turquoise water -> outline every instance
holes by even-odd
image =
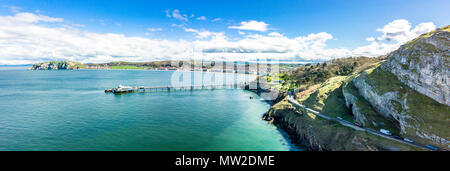
[[[117,95],[104,93],[104,89],[114,87],[120,84],[134,86],[168,86],[173,72],[169,71],[129,71],[125,70],[117,71],[95,70],[63,71],[34,71],[9,69],[0,69],[0,150],[299,150],[292,146],[277,128],[260,119],[262,114],[268,110],[270,106],[256,98],[250,100],[249,96],[257,96],[251,92],[237,89],[139,93]],[[219,80],[225,76],[221,73],[204,73]],[[242,75],[225,74],[226,76],[242,81]]]

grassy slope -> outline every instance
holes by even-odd
[[[450,134],[449,130],[450,112],[450,107],[439,103],[424,95],[417,92],[400,82],[395,75],[389,72],[381,70],[379,67],[374,69],[368,70],[366,72],[369,79],[368,83],[372,85],[377,92],[377,94],[381,95],[388,92],[397,92],[400,97],[406,98],[406,104],[408,107],[408,109],[404,109],[400,104],[396,106],[396,110],[406,115],[409,115],[413,118],[420,120],[420,129],[438,133],[438,134],[444,138],[449,139]],[[414,140],[424,143],[428,143],[416,135],[416,129],[406,129],[407,135],[413,137]],[[411,119],[407,121],[413,123],[417,121]],[[399,99],[400,102],[404,99]],[[393,103],[399,103],[397,102],[390,102]]]
[[[282,115],[278,117],[283,117],[285,121],[290,123],[290,125],[295,125],[298,132],[296,133],[302,132],[306,137],[310,138],[309,142],[316,142],[328,150],[374,150],[373,147],[377,147],[380,150],[422,150],[415,147],[407,145],[373,135],[366,132],[358,131],[341,125],[335,121],[331,121],[318,117],[312,113],[300,111],[305,114],[301,116],[294,112],[295,108],[294,106],[285,100],[283,100],[272,107],[269,111],[272,115]]]
[[[351,120],[351,112],[345,105],[345,100],[342,94],[341,86],[344,81],[347,77],[345,76],[337,76],[329,79],[324,83],[317,87],[316,91],[309,93],[303,94],[303,96],[299,97],[298,101],[304,105],[308,107],[326,114],[336,117],[341,117],[347,120]]]
[[[345,120],[353,122],[354,121],[352,113],[350,109],[346,106],[345,99],[342,93],[342,88],[343,84],[348,84],[355,75],[351,76],[339,76],[333,77],[329,79],[324,83],[320,85],[316,86],[310,86],[316,88],[313,90],[305,91],[297,94],[298,100],[299,102],[308,107],[330,116],[343,118]],[[366,127],[378,130],[382,128],[390,130],[395,135],[399,135],[400,130],[393,123],[377,113],[364,98],[360,96],[355,87],[350,84],[352,86],[346,86],[346,90],[350,92],[355,95],[358,99],[356,102],[360,109],[360,113],[364,114],[367,119],[367,122],[369,122]],[[376,126],[370,123],[372,122],[380,123],[384,123]]]
[[[358,76],[359,75],[355,75],[348,78],[344,84],[344,88],[346,92],[351,94],[358,99],[355,102],[354,107],[358,108],[360,113],[364,115],[367,120],[366,121],[363,125],[368,128],[371,128],[376,130],[383,129],[389,130],[391,131],[393,135],[400,135],[400,130],[398,126],[391,121],[382,116],[383,115],[378,114],[367,100],[359,94],[358,90],[353,84],[351,81],[353,78]]]
[[[377,63],[385,58],[383,57],[372,58],[364,57],[355,57],[351,58],[345,58],[335,59],[331,61],[323,63],[311,64],[304,65],[299,67],[291,73],[282,77],[286,82],[282,85],[281,89],[290,90],[298,88],[301,90],[306,90],[310,86],[323,83],[328,79],[335,76],[346,76],[352,73],[361,71],[375,63]]]
[[[360,113],[364,114],[368,123],[366,127],[378,130],[381,128],[390,130],[395,135],[399,135],[400,131],[398,127],[394,122],[387,119],[375,111],[368,101],[367,101],[359,94],[357,89],[352,84],[350,80],[359,74],[355,74],[350,76],[336,76],[329,79],[323,83],[308,87],[308,89],[297,94],[298,101],[306,106],[334,117],[341,117],[346,120],[353,121],[350,109],[346,107],[341,87],[343,83],[347,85],[345,89],[359,99],[355,102],[360,109]],[[376,64],[375,67],[368,69],[364,71],[368,76],[370,84],[376,89],[377,93],[381,95],[387,92],[398,92],[399,97],[406,97],[407,105],[410,109],[403,109],[401,105],[396,105],[397,111],[401,111],[426,123],[422,124],[420,129],[427,130],[431,130],[444,138],[448,139],[449,135],[448,128],[448,124],[450,120],[450,107],[440,104],[429,98],[411,89],[399,81],[393,74],[379,69]],[[429,144],[429,142],[418,137],[414,129],[407,129],[407,137],[424,144]],[[377,123],[383,123],[376,126],[369,123],[373,121]],[[417,122],[412,120],[408,122]]]

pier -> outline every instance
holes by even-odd
[[[132,87],[119,85],[119,87],[115,88],[107,89],[106,88],[105,93],[112,93],[116,94],[127,93],[151,92],[155,92],[168,91],[166,92],[175,91],[186,91],[201,90],[205,90],[226,89],[234,89],[239,88],[248,89],[248,84],[241,84],[243,83],[237,84],[238,83],[234,84],[213,85],[200,85],[180,86],[168,86],[150,87],[146,87],[142,86],[138,87]]]

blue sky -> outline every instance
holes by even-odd
[[[326,33],[333,36],[323,42],[313,43],[324,49],[321,43],[326,44],[326,48],[333,49],[343,48],[351,51],[359,47],[371,44],[367,41],[368,37],[380,38],[380,45],[383,35],[388,33],[376,29],[381,29],[392,22],[401,19],[407,21],[412,30],[421,23],[432,23],[435,28],[450,24],[450,1],[440,0],[425,1],[421,0],[378,0],[374,1],[364,0],[345,0],[340,1],[336,0],[252,0],[240,1],[236,0],[218,1],[197,0],[187,1],[176,0],[156,1],[130,0],[125,1],[113,0],[42,0],[38,1],[26,0],[1,0],[0,5],[0,16],[13,16],[19,13],[30,13],[37,16],[45,16],[64,19],[56,22],[39,21],[31,24],[49,28],[56,28],[70,25],[80,31],[102,34],[111,33],[122,35],[126,37],[140,37],[152,40],[160,40],[177,42],[182,41],[192,42],[199,41],[207,41],[220,33],[231,43],[239,41],[250,35],[266,36],[274,32],[292,40],[298,37],[305,37],[311,34]],[[316,55],[324,53],[292,53],[292,59],[321,58]],[[245,29],[243,22],[249,22],[254,21],[255,27],[263,26],[263,30]],[[79,56],[80,60],[88,61],[91,59],[78,55],[68,55],[64,52],[52,52],[62,56]],[[41,60],[55,57],[47,56],[41,54],[28,61]],[[277,49],[280,45],[276,45],[267,48],[272,50]],[[21,57],[20,61],[27,62],[27,57]],[[242,42],[234,47],[245,47]],[[347,52],[341,54],[348,55],[353,53]],[[399,26],[406,22],[397,22]],[[308,51],[317,47],[308,47]],[[388,42],[396,45],[399,42]],[[203,31],[203,37],[198,33]],[[134,56],[125,53],[124,56]],[[181,17],[174,17],[177,13]],[[97,55],[99,49],[94,50]],[[7,63],[5,58],[2,63]],[[142,57],[138,60],[147,59]],[[427,28],[432,28],[429,24]]]

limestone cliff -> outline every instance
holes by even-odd
[[[413,40],[403,45],[397,50],[388,55],[388,60],[380,66],[383,70],[388,71],[396,75],[400,81],[407,85],[411,88],[443,104],[450,105],[449,75],[450,75],[449,69],[450,61],[450,26],[447,26],[440,29],[424,34]]]
[[[377,68],[367,70],[359,75],[350,82],[356,89],[358,94],[364,98],[363,100],[369,102],[375,111],[400,127],[400,135],[412,139],[417,142],[424,144],[430,144],[444,148],[450,148],[449,142],[450,136],[449,127],[450,119],[449,94],[448,79],[449,81],[449,55],[450,39],[449,26],[424,34],[402,46],[397,50],[388,55],[388,59]],[[355,104],[355,97],[347,95],[346,98],[347,103]],[[364,116],[359,118],[364,121]]]
[[[341,125],[334,121],[327,120],[317,117],[311,113],[303,112],[298,112],[295,107],[285,100],[283,100],[272,107],[262,118],[280,127],[289,134],[293,143],[303,146],[308,150],[317,151],[392,151],[415,150],[422,150],[415,147],[396,142],[391,140],[382,138],[362,131],[357,131]]]
[[[450,133],[448,130],[448,126],[450,119],[450,107],[439,103],[407,86],[397,79],[397,76],[389,72],[383,70],[379,67],[364,72],[353,80],[352,83],[356,88],[358,92],[364,99],[368,101],[376,112],[395,123],[400,127],[400,135],[412,139],[417,142],[424,144],[431,144],[445,148],[448,148],[449,138]]]
[[[360,94],[354,84],[353,79],[360,75],[356,74],[355,75],[349,76],[346,81],[342,87],[342,93],[345,99],[346,106],[350,109],[353,116],[353,120],[358,123],[359,123],[365,127],[376,129],[374,130],[385,129],[390,130],[392,133],[399,134],[398,123],[390,117],[384,117],[378,113],[374,107]]]

